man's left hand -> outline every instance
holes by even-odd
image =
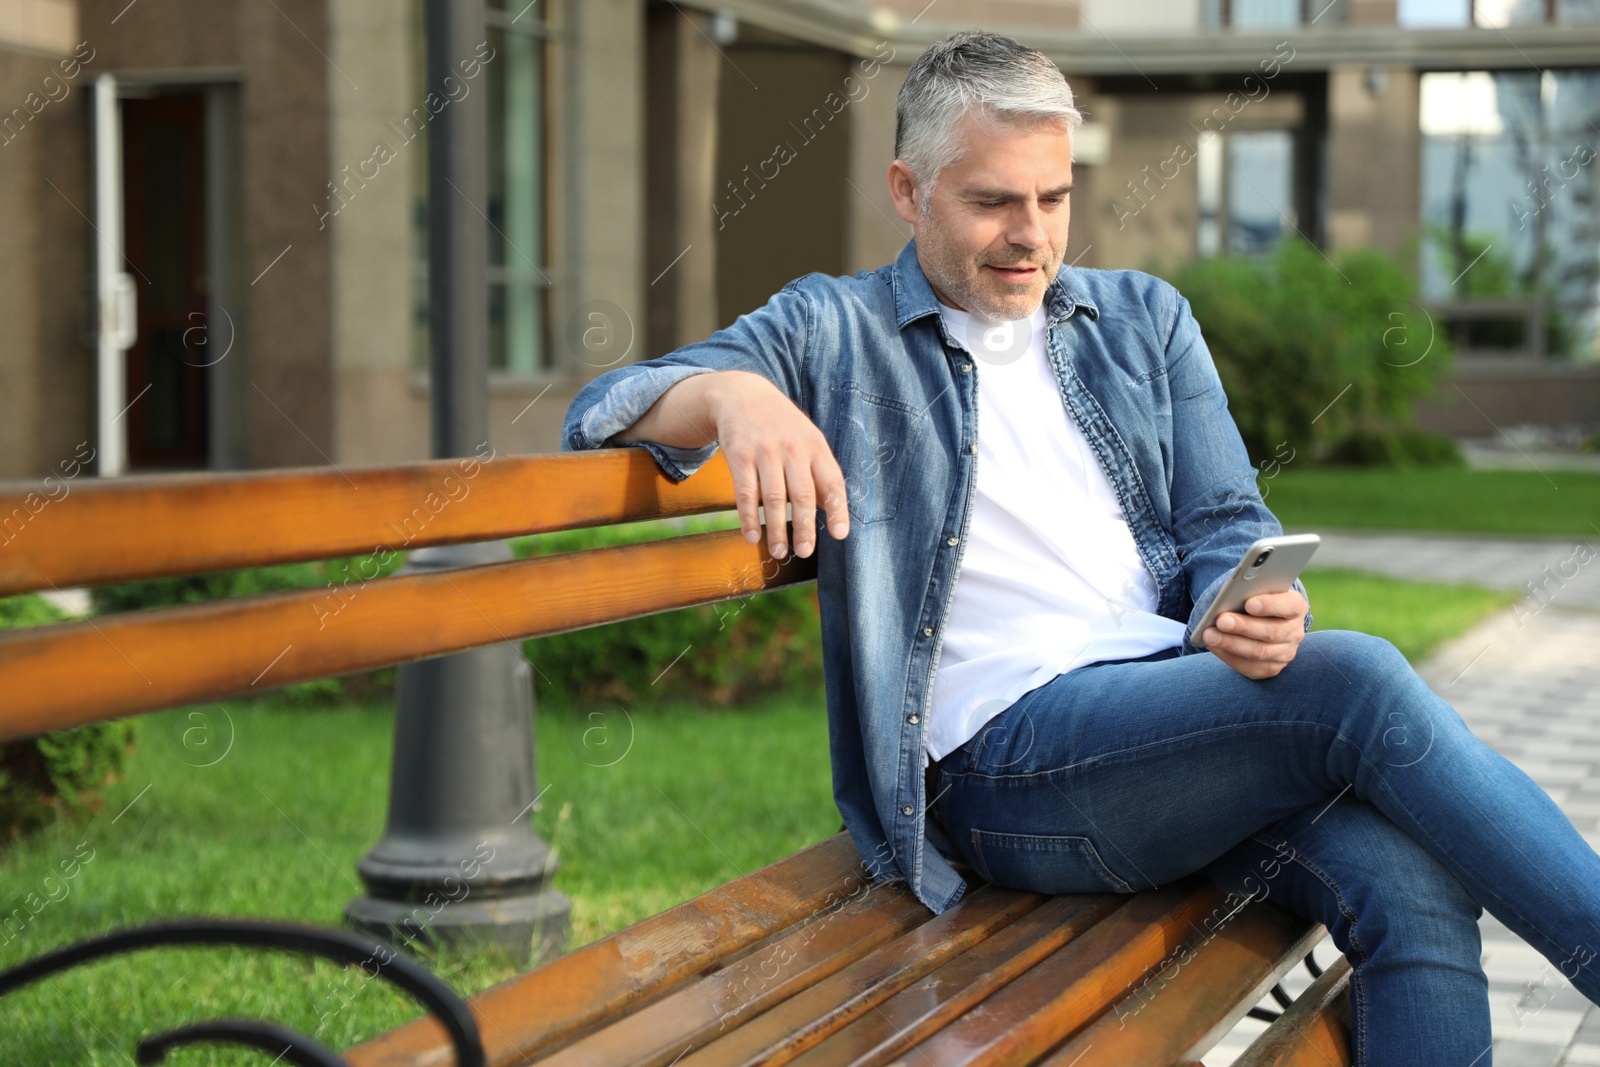
[[[1213,654],[1248,678],[1263,679],[1275,676],[1295,657],[1298,646],[1304,636],[1304,621],[1309,606],[1299,591],[1291,590],[1281,593],[1252,595],[1246,602],[1244,613],[1222,612],[1212,627],[1208,627],[1201,636],[1204,643]]]

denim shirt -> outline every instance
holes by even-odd
[[[957,903],[968,885],[945,858],[956,855],[938,822],[925,819],[924,734],[947,616],[973,510],[979,424],[977,377],[983,364],[946,327],[912,240],[892,265],[842,278],[815,272],[790,282],[763,306],[699,343],[601,374],[578,391],[563,420],[563,451],[617,446],[609,438],[629,427],[673,384],[696,373],[740,369],[767,377],[821,429],[845,476],[851,527],[843,541],[832,538],[818,509],[816,558],[834,799],[873,883],[903,876],[918,899],[937,914]],[[1180,654],[1208,654],[1195,641],[1194,625],[1252,540],[1282,532],[1257,490],[1256,478],[1189,304],[1168,284],[1146,273],[1062,267],[1045,292],[1049,355],[1064,406],[1085,435],[1115,492],[1137,548],[1157,584],[1159,614],[1188,624]],[[632,442],[648,450],[666,476],[679,482],[696,472],[717,450]]]

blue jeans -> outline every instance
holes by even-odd
[[[1520,769],[1485,745],[1386,640],[1334,629],[1308,633],[1294,660],[1274,679],[1251,682],[1212,655],[1168,655],[1080,667],[1025,695],[944,760],[933,811],[963,861],[996,884],[1050,893],[1133,892],[1200,872],[1226,893],[1271,899],[1293,913],[1321,922],[1351,963],[1351,1034],[1356,1066],[1488,1067],[1491,1039],[1489,1003],[1477,921],[1485,908],[1541,953],[1589,1000],[1600,1004],[1600,859],[1548,794]]]

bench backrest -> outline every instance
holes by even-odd
[[[734,529],[453,570],[347,580],[340,585],[119,614],[0,633],[0,742],[98,721],[701,604],[815,579],[815,558],[776,560]],[[732,509],[733,481],[720,455],[684,483],[671,483],[642,448],[496,458],[473,457],[380,467],[141,477],[55,483],[51,492],[29,483],[0,484],[0,596],[264,565],[365,555]]]

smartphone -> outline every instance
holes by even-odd
[[[1245,603],[1249,597],[1258,594],[1288,591],[1319,545],[1321,539],[1316,533],[1262,538],[1253,543],[1246,551],[1232,574],[1228,578],[1194,631],[1196,643],[1203,647],[1203,632],[1215,623],[1217,616],[1225,612],[1243,613]]]

